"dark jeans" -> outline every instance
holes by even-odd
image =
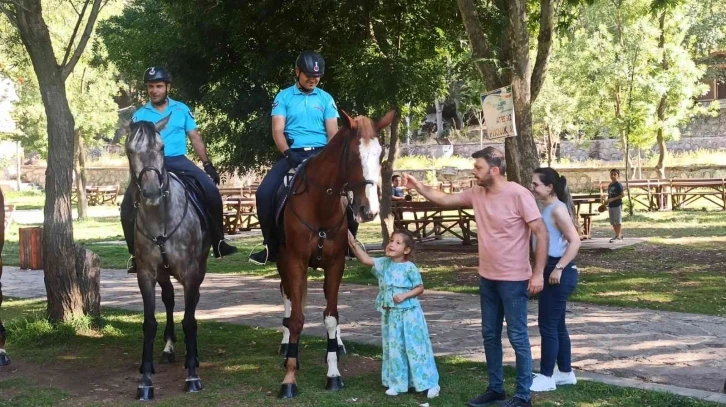
[[[223,220],[222,199],[218,188],[207,174],[192,162],[185,156],[175,156],[173,157],[165,157],[164,162],[164,167],[168,170],[172,170],[176,172],[183,172],[194,177],[204,189],[206,199],[205,203],[208,211],[216,224],[209,226],[213,236],[218,240],[223,238],[222,225]],[[121,204],[120,211],[121,221],[125,239],[130,254],[134,254],[134,215],[135,217],[133,194],[137,188],[133,181],[126,190]]]
[[[503,355],[501,338],[503,326],[503,321],[506,317],[507,327],[507,334],[516,356],[516,368],[517,374],[515,396],[525,400],[530,400],[530,387],[532,383],[532,360],[531,351],[527,328],[527,309],[529,296],[528,289],[528,280],[522,281],[497,281],[480,278],[480,294],[482,321],[482,334],[484,341],[486,360],[489,376],[489,389],[500,393],[504,391],[503,382]]]
[[[547,266],[544,273],[544,289],[539,295],[539,305],[538,322],[541,339],[541,353],[540,374],[552,377],[556,361],[561,372],[571,372],[571,341],[566,326],[566,304],[567,300],[577,286],[578,274],[575,264],[570,262],[562,271],[560,283],[553,285],[549,283],[549,278],[560,258],[549,257]]]
[[[276,253],[279,245],[279,240],[276,229],[275,196],[276,191],[282,183],[285,176],[291,168],[286,159],[282,158],[275,163],[265,176],[259,186],[256,192],[256,196],[257,212],[260,226],[263,236],[263,241],[268,247],[269,253]],[[348,210],[347,218],[350,232],[355,236],[358,228],[358,223],[354,220],[352,212]],[[309,151],[295,150],[300,157],[304,160],[317,154],[321,150],[315,151]]]

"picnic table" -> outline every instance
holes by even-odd
[[[476,238],[476,232],[472,230],[472,223],[475,222],[473,213],[467,208],[444,208],[430,201],[393,201],[392,206],[392,212],[394,216],[394,225],[396,229],[405,229],[410,231],[418,242],[442,239],[444,234],[448,233],[462,240],[463,245],[472,245],[472,238]]]
[[[627,190],[629,190],[634,207],[639,204],[649,211],[656,211],[668,209],[669,205],[669,194],[671,187],[671,181],[666,179],[640,179],[638,180],[629,180],[626,185],[626,181],[620,181],[626,193],[625,197],[628,196]],[[601,198],[606,199],[608,194],[607,189],[611,181],[600,181],[595,183],[595,187],[599,187]]]
[[[117,204],[117,200],[119,193],[119,185],[93,186],[87,185],[85,189],[87,200],[89,206],[102,205],[108,203],[115,205]],[[71,203],[77,203],[78,199],[78,189],[74,188],[72,192],[71,199]]]
[[[247,231],[255,228],[259,228],[259,220],[257,216],[256,205],[256,200],[251,186],[244,187],[224,188],[219,188],[223,204],[223,221],[226,234],[235,234],[241,231]]]
[[[684,208],[689,204],[699,199],[704,199],[719,206],[722,210],[726,210],[726,179],[722,178],[675,178],[670,181],[672,209],[679,209]]]

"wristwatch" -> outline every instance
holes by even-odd
[[[559,263],[558,262],[555,266],[555,269],[559,270],[563,270],[565,267],[565,266]]]

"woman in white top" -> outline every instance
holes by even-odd
[[[567,300],[574,290],[577,284],[578,273],[573,261],[578,252],[580,245],[579,235],[573,215],[571,199],[565,178],[550,168],[537,168],[533,173],[532,186],[535,197],[543,203],[542,216],[549,234],[548,263],[544,273],[544,289],[539,295],[539,305],[538,322],[541,339],[541,355],[540,374],[536,375],[530,388],[531,391],[539,392],[555,390],[557,385],[576,384],[576,379],[571,367],[571,344],[565,321]],[[555,363],[560,368],[556,371]]]

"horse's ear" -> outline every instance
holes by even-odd
[[[379,132],[390,125],[394,118],[396,113],[395,109],[390,110],[385,116],[376,123],[376,131]]]
[[[155,123],[156,131],[159,132],[160,132],[165,128],[169,121],[171,116],[171,112],[168,116],[161,120]]]
[[[354,124],[354,119],[347,114],[348,113],[343,110],[341,110],[342,114],[343,124],[343,126],[349,128],[353,128]]]

